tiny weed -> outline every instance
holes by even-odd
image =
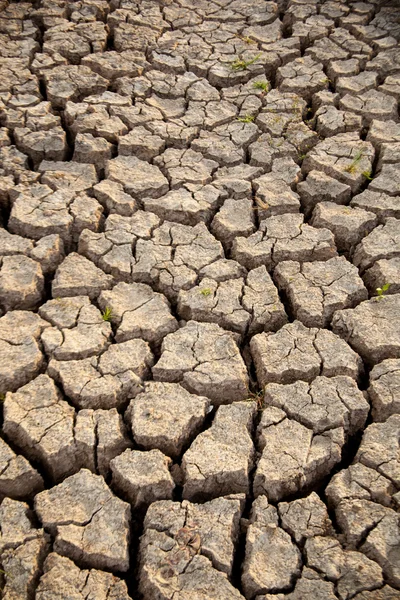
[[[255,116],[247,114],[243,117],[239,117],[238,116],[237,121],[244,123],[250,123],[254,121],[255,120]]]
[[[306,158],[307,154],[299,154],[298,156],[299,160],[304,160]]]
[[[207,297],[207,296],[211,295],[212,291],[211,288],[203,288],[200,292],[203,296]]]
[[[2,393],[0,395],[0,403],[4,402],[5,400],[5,395],[6,394]],[[0,571],[1,573],[1,568]]]
[[[355,156],[352,162],[348,166],[344,168],[344,172],[345,171],[351,174],[355,174],[359,163],[363,157],[363,153],[362,151],[358,151]]]
[[[110,307],[106,306],[105,310],[102,313],[102,319],[107,322],[111,321],[112,314],[112,310]]]
[[[265,81],[255,81],[253,84],[253,88],[259,90],[260,90],[265,93],[269,91],[269,83]]]
[[[248,44],[256,44],[257,42],[249,37],[248,36],[244,37],[238,35],[235,37],[237,37],[245,43]]]
[[[391,284],[390,283],[386,283],[381,287],[376,288],[376,289],[378,296],[377,295],[378,300],[384,298],[385,296],[385,292],[389,289]]]
[[[256,401],[257,406],[257,410],[260,411],[263,409],[264,395],[264,390],[260,390],[257,392],[252,392],[248,389],[248,400],[251,401]]]
[[[243,59],[239,58],[232,62],[231,65],[232,70],[237,71],[245,70],[245,69],[253,64],[260,58],[262,54],[260,53],[253,58],[247,61]]]
[[[372,171],[365,171],[362,174],[367,180],[371,181],[373,180]]]

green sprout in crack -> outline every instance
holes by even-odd
[[[269,83],[266,81],[255,81],[253,84],[253,88],[261,91],[265,93],[267,93],[269,90]]]
[[[390,287],[391,284],[390,283],[386,283],[381,287],[376,288],[376,293],[377,291],[378,297],[377,295],[378,300],[384,298],[385,296],[385,292],[387,292]]]
[[[204,288],[200,290],[200,292],[203,296],[207,297],[207,296],[211,295],[212,291],[211,288]]]
[[[257,61],[262,55],[260,52],[258,55],[251,59],[246,61],[246,60],[238,58],[233,62],[232,61],[231,66],[232,70],[237,71],[245,70],[246,69]]]
[[[355,174],[356,172],[357,167],[359,163],[363,157],[363,153],[360,149],[356,154],[351,164],[344,168],[344,172],[345,171],[351,174]]]
[[[105,310],[102,313],[102,319],[107,322],[111,321],[112,314],[112,310],[110,307],[106,306]]]
[[[373,180],[372,171],[368,170],[370,171],[365,171],[361,174],[368,180],[371,181]]]
[[[5,395],[6,394],[2,393],[0,395],[0,403],[3,403],[5,400]],[[1,573],[1,568],[0,571]]]
[[[238,116],[237,121],[244,123],[250,123],[254,121],[255,120],[255,116],[247,114],[243,117],[239,117]]]

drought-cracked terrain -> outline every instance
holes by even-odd
[[[400,7],[397,0],[38,0],[26,2],[0,1],[0,587],[3,600],[398,600],[400,596],[400,203]]]

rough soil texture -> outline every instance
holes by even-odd
[[[0,597],[9,600],[396,600],[400,599],[400,11],[398,0],[0,0]]]

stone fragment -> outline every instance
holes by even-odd
[[[234,240],[232,248],[232,256],[249,270],[264,265],[269,271],[281,261],[290,260],[306,261],[311,260],[327,260],[336,254],[333,234],[329,230],[314,228],[304,222],[304,216],[300,214],[284,214],[271,217],[261,221],[258,231],[247,238],[239,237]]]
[[[206,396],[219,405],[246,398],[248,394],[248,376],[246,368],[232,334],[213,324],[189,321],[185,326],[177,331],[166,336],[163,341],[161,351],[161,357],[153,369],[153,376],[156,381],[163,381],[180,383],[190,392]]]
[[[52,283],[52,293],[54,298],[73,296],[89,296],[90,299],[94,299],[104,290],[109,289],[112,285],[113,279],[111,275],[107,275],[86,258],[76,253],[71,253],[65,259],[58,268]]]
[[[43,568],[43,573],[40,578],[39,584],[36,590],[36,596],[37,600],[61,600],[67,598],[82,600],[92,597],[98,600],[106,600],[110,599],[121,600],[131,600],[125,582],[110,573],[94,569],[86,570],[80,570],[75,563],[64,556],[61,556],[55,552],[51,552],[46,559]]]
[[[362,272],[371,267],[377,260],[385,259],[400,258],[400,220],[393,218],[387,218],[385,225],[379,225],[368,235],[360,242],[354,253],[353,262]]]
[[[313,226],[318,228],[322,227],[330,230],[334,234],[336,246],[340,252],[344,252],[351,254],[362,239],[366,236],[376,227],[378,220],[375,214],[356,207],[341,206],[332,202],[320,202],[315,207],[311,223]]]
[[[65,393],[78,408],[107,409],[124,406],[128,398],[133,397],[141,390],[142,380],[149,375],[149,370],[153,363],[153,356],[147,343],[142,340],[131,340],[117,344],[111,345],[102,355],[80,360],[58,361],[52,358],[48,367],[48,373],[53,378],[63,387]]]
[[[400,326],[398,316],[398,312],[400,308],[400,294],[393,294],[381,299],[376,298],[363,302],[354,309],[340,310],[336,312],[332,320],[332,329],[350,344],[368,364],[372,365],[388,358],[400,358]]]
[[[316,128],[321,137],[327,138],[341,133],[352,132],[359,132],[362,128],[362,118],[359,116],[349,111],[339,110],[334,106],[321,106],[315,114],[314,120],[316,124]]]
[[[234,547],[239,535],[239,523],[244,498],[241,494],[220,498],[201,504],[192,504],[187,501],[180,503],[165,501],[153,503],[148,510],[144,522],[145,532],[140,541],[139,591],[150,600],[154,600],[162,594],[166,598],[171,598],[177,591],[181,600],[197,597],[211,598],[216,597],[222,600],[238,600],[244,598],[230,583],[227,576],[231,573],[233,561]]]
[[[140,447],[149,450],[156,448],[172,458],[178,458],[184,449],[200,430],[208,411],[210,402],[207,398],[191,394],[178,384],[172,383],[149,382],[145,384],[144,392],[138,394],[130,404],[127,415],[135,441]]]
[[[35,309],[44,296],[44,279],[42,270],[39,263],[26,256],[18,255],[13,256],[5,256],[0,259],[0,305],[4,311],[14,310]]]
[[[101,137],[95,137],[90,133],[82,132],[84,133],[78,133],[75,138],[73,160],[80,163],[93,164],[95,165],[97,171],[103,169],[106,163],[112,156],[112,146],[110,142]]]
[[[104,312],[108,307],[111,311],[110,321],[117,326],[115,337],[116,342],[121,342],[136,338],[140,338],[151,343],[159,344],[165,336],[178,328],[178,323],[171,313],[169,302],[163,295],[155,292],[149,286],[139,283],[128,284],[121,282],[109,291],[102,291],[98,299],[99,305]]]
[[[280,263],[275,270],[274,277],[280,289],[286,294],[291,308],[295,317],[309,327],[326,327],[330,322],[336,310],[353,307],[368,297],[368,293],[359,275],[356,267],[349,262],[342,256],[319,262],[301,263],[290,261]]]
[[[360,357],[342,340],[327,329],[306,328],[299,320],[283,326],[277,333],[263,333],[253,337],[250,343],[250,348],[255,365],[259,384],[262,388],[268,383],[273,382],[283,384],[293,383],[298,379],[310,382],[319,375],[326,377],[332,377],[343,375],[357,380],[363,371],[363,366]]]
[[[79,473],[67,478],[60,484],[35,496],[35,509],[45,528],[55,536],[54,549],[57,553],[95,568],[107,569],[113,571],[124,572],[129,569],[129,546],[130,506],[112,494],[102,477],[94,474],[83,468]]]
[[[0,497],[7,496],[16,500],[26,499],[33,496],[42,490],[44,486],[43,479],[39,474],[22,455],[17,455],[1,438],[0,443],[0,466],[1,470],[0,481]]]
[[[111,341],[112,330],[110,323],[104,321],[99,310],[91,304],[88,296],[74,296],[51,300],[40,307],[39,314],[51,323],[53,327],[48,328],[42,333],[41,340],[47,355],[58,360],[74,360],[86,358],[98,354],[107,349]]]
[[[190,447],[183,456],[181,468],[184,476],[183,497],[195,501],[202,501],[209,498],[237,493],[249,493],[249,475],[253,465],[254,457],[254,450],[251,435],[256,408],[255,402],[241,402],[220,407],[210,428],[198,435]]]
[[[300,491],[312,485],[316,485],[341,459],[341,452],[344,442],[344,433],[342,428],[329,429],[321,434],[317,434],[293,419],[289,418],[283,410],[273,407],[268,407],[263,411],[258,430],[258,449],[262,454],[257,466],[254,480],[253,489],[255,496],[266,495],[271,501],[275,502]],[[295,438],[296,444],[292,445]]]
[[[295,580],[299,577],[302,564],[300,552],[287,533],[278,525],[278,516],[276,508],[269,505],[267,498],[263,496],[256,499],[253,503],[249,526],[246,538],[246,552],[242,576],[242,584],[247,598],[253,597],[257,594],[266,594],[270,592],[275,592],[290,590]]]
[[[150,450],[149,452],[143,452],[128,449],[111,461],[110,465],[112,473],[112,487],[135,508],[143,508],[159,500],[163,500],[172,499],[175,485],[170,473],[170,468],[172,464],[172,460],[164,455],[157,449]]]

